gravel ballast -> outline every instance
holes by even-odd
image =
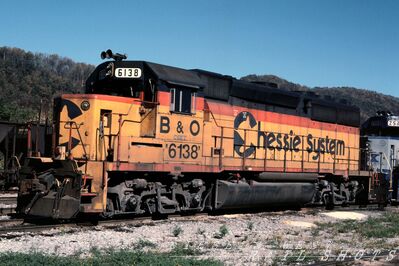
[[[355,255],[359,250],[366,250],[368,254],[378,248],[386,253],[394,249],[399,249],[399,237],[384,239],[366,238],[354,232],[338,233],[331,234],[328,226],[321,226],[329,223],[338,224],[351,218],[355,223],[360,219],[365,220],[370,217],[379,217],[389,211],[397,211],[393,208],[386,211],[362,210],[339,212],[328,212],[318,209],[304,209],[300,211],[287,211],[211,216],[200,216],[191,218],[186,221],[172,218],[167,220],[157,221],[140,226],[132,224],[120,224],[91,227],[76,227],[60,229],[55,229],[33,233],[24,233],[12,232],[2,235],[0,239],[0,253],[11,252],[31,253],[36,252],[52,255],[65,256],[77,255],[83,258],[92,255],[93,251],[122,250],[138,250],[158,252],[169,252],[178,245],[195,250],[198,258],[210,258],[219,260],[228,265],[237,265],[242,264],[251,265],[295,262],[305,256],[303,262],[307,261],[318,260],[326,254],[330,254],[329,260],[339,258],[339,254]],[[384,259],[382,255],[380,260]]]

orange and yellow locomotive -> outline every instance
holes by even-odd
[[[18,203],[18,212],[31,216],[71,219],[78,215],[163,214],[237,208],[264,207],[279,205],[301,206],[309,202],[328,205],[352,203],[356,200],[368,177],[359,171],[359,130],[360,116],[357,108],[325,101],[309,93],[284,91],[271,84],[250,83],[226,76],[201,70],[188,70],[142,61],[123,61],[120,55],[107,51],[107,56],[116,59],[99,65],[87,80],[85,94],[67,94],[54,99],[54,154],[52,158],[36,157],[28,158],[22,170]]]

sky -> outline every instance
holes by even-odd
[[[73,60],[97,65],[102,62],[100,52],[110,48],[115,52],[126,53],[129,60],[144,60],[188,69],[197,68],[233,76],[238,78],[250,74],[273,74],[293,82],[312,87],[319,86],[351,86],[380,92],[399,97],[399,1],[393,0],[322,0],[258,0],[186,0],[74,1],[32,1],[4,0],[1,5],[0,28],[0,46],[16,47],[35,52],[50,54],[55,53]]]

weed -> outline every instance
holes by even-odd
[[[311,235],[314,237],[318,236],[320,233],[321,229],[318,227],[313,227],[311,231]]]
[[[394,237],[399,235],[399,226],[398,228],[399,220],[399,213],[388,213],[383,216],[375,218],[370,218],[366,221],[360,224],[361,225],[358,229],[359,233],[366,237],[371,238],[385,238]]]
[[[388,213],[380,217],[371,217],[364,221],[359,221],[347,220],[337,223],[317,223],[318,227],[316,230],[320,231],[325,230],[332,233],[344,233],[355,232],[367,238],[387,238],[394,237],[399,235],[399,227],[397,226],[399,223],[399,213]]]
[[[265,243],[266,245],[270,246],[271,249],[279,249],[281,247],[282,243],[282,237],[278,235],[275,236],[274,235],[272,239],[267,239]],[[256,242],[253,243],[256,244]]]
[[[101,256],[101,252],[97,247],[93,247],[93,245],[90,249],[90,253],[95,257]]]
[[[192,242],[191,245],[187,244],[179,242],[180,243],[176,243],[170,253],[176,256],[196,256],[201,254],[201,252],[200,250],[193,247]]]
[[[183,231],[183,229],[179,226],[177,225],[173,228],[172,233],[174,237],[178,237]]]
[[[272,258],[272,262],[269,264],[272,266],[276,266],[281,265],[281,258],[277,256],[275,256]]]
[[[202,246],[206,249],[211,249],[215,248],[215,243],[213,241],[209,241],[204,243],[203,244]]]
[[[224,237],[227,233],[228,235],[228,229],[226,225],[222,225],[219,229],[219,232],[215,233],[214,238],[220,239]]]
[[[157,245],[154,243],[148,240],[143,239],[139,239],[139,241],[133,246],[138,249],[142,249],[146,247],[153,248],[155,248]]]
[[[202,235],[204,235],[206,231],[204,230],[206,229],[198,228],[197,230],[197,234]]]
[[[222,241],[224,242],[220,242],[220,243],[215,245],[214,248],[226,250],[233,250],[234,248],[234,246],[232,242],[226,241]]]
[[[248,221],[250,222],[247,222],[247,227],[251,232],[253,230],[254,224],[252,221]]]

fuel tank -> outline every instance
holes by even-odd
[[[283,183],[273,182],[262,182],[252,181],[248,182],[240,181],[230,181],[218,180],[217,182],[215,194],[215,209],[226,209],[249,208],[264,208],[276,206],[301,206],[307,203],[311,202],[316,190],[315,183],[311,182]]]

